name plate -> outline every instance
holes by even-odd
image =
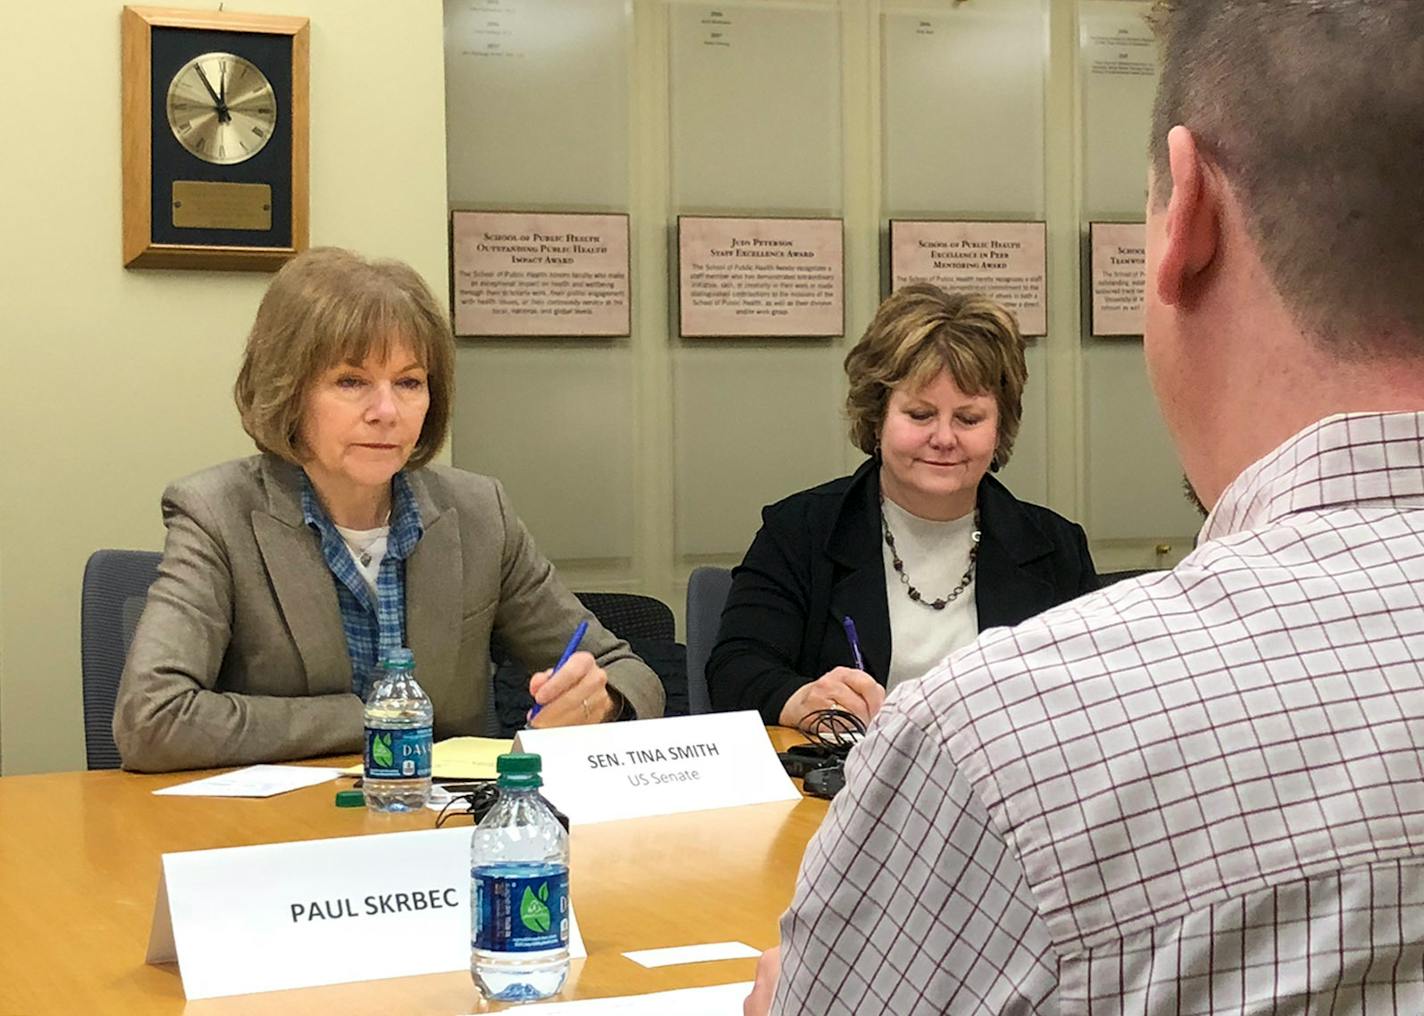
[[[516,739],[516,750],[538,753],[543,757],[544,794],[575,823],[582,824],[797,799],[802,797],[781,766],[758,712],[745,711],[595,725],[523,730]]]
[[[174,227],[268,231],[272,229],[272,189],[270,185],[176,180],[172,184],[172,219]]]
[[[146,960],[150,963],[178,962],[188,1000],[396,977],[468,970],[470,957],[470,850],[472,827],[431,830],[165,854]],[[587,956],[570,906],[570,956]]]

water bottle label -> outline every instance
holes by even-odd
[[[372,779],[414,779],[430,777],[433,739],[431,727],[392,730],[367,727],[366,732],[364,760],[364,777]]]
[[[568,873],[566,868],[558,867],[551,871],[531,877],[513,877],[478,868],[472,870],[474,929],[472,945],[474,949],[498,952],[530,952],[567,948],[569,939],[568,900]]]

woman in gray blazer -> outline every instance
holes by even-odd
[[[351,252],[327,247],[300,254],[277,274],[259,306],[234,391],[239,414],[261,454],[220,465],[173,483],[161,499],[167,535],[162,562],[135,635],[117,699],[113,731],[126,768],[150,771],[213,767],[360,751],[363,699],[382,651],[404,645],[415,651],[418,678],[434,703],[436,738],[481,733],[489,710],[489,641],[493,632],[531,669],[552,667],[578,621],[590,621],[581,650],[553,676],[543,669],[530,679],[540,727],[662,715],[663,692],[657,677],[565,589],[492,478],[429,463],[446,436],[453,389],[454,342],[447,319],[420,276],[402,262],[366,260]]]

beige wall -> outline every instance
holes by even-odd
[[[78,619],[81,573],[87,556],[97,547],[160,548],[162,537],[157,498],[168,480],[250,450],[229,398],[240,349],[268,275],[123,270],[120,260],[119,4],[110,0],[65,0],[61,3],[13,5],[0,41],[0,94],[5,95],[0,182],[0,368],[6,394],[0,401],[0,771],[10,774],[84,767]],[[262,0],[242,8],[311,17],[311,237],[313,244],[337,244],[409,260],[442,296],[446,292],[445,175],[441,7],[438,0]]]
[[[703,73],[694,0],[522,0],[508,43],[522,60],[462,62],[450,92],[452,202],[460,205],[626,211],[632,213],[635,334],[612,342],[462,341],[453,448],[457,463],[501,476],[531,528],[575,588],[643,590],[680,609],[688,570],[698,563],[734,563],[751,537],[761,503],[853,467],[858,458],[842,437],[840,359],[878,303],[883,220],[907,212],[1024,214],[1049,221],[1050,334],[1031,350],[1030,410],[1008,480],[1019,493],[1086,522],[1101,568],[1168,564],[1187,548],[1195,522],[1177,496],[1175,460],[1146,390],[1138,343],[1081,338],[1081,230],[1090,218],[1135,218],[1142,203],[1144,91],[1142,80],[1087,84],[1079,51],[1085,26],[1140,10],[1143,0],[1018,0],[962,5],[951,0],[758,0],[734,3],[740,46],[765,94],[815,108],[817,130],[799,132],[803,171],[791,172],[780,132],[796,115],[753,117],[721,87],[744,68]],[[78,629],[81,567],[96,547],[160,547],[159,492],[170,479],[250,450],[230,403],[229,384],[266,275],[125,271],[119,265],[119,2],[71,0],[15,7],[0,38],[0,230],[0,541],[0,770],[8,774],[83,766]],[[462,0],[235,0],[243,7],[312,18],[312,239],[405,258],[446,294],[446,45],[441,18],[471,10]],[[681,212],[757,212],[773,180],[788,177],[772,214],[838,214],[847,223],[847,336],[831,343],[701,342],[673,336],[668,224]],[[977,44],[974,26],[1011,8],[1025,12],[1021,68],[1043,92],[1042,113],[1010,119],[1017,133],[985,148],[1038,164],[1043,186],[1020,198],[961,197],[968,171],[917,174],[920,199],[901,195],[894,166],[948,165],[970,127],[924,132],[942,151],[898,156],[894,97],[918,91],[881,49],[885,33],[909,16],[932,18],[943,40],[1002,62],[1005,46]],[[726,153],[775,151],[766,171],[738,173],[715,160]],[[962,111],[993,96],[961,89],[924,104]],[[1121,504],[1148,520],[1153,532],[1118,535]],[[764,134],[732,144],[725,130],[763,124]],[[995,158],[975,159],[986,186],[1001,175]],[[789,76],[779,53],[796,53],[806,67]],[[577,477],[582,497],[567,497],[566,478]]]
[[[1164,566],[1184,555],[1199,522],[1181,496],[1178,463],[1147,385],[1139,340],[1084,337],[1083,238],[1090,219],[1135,220],[1143,215],[1151,76],[1091,73],[1095,42],[1141,23],[1145,0],[731,0],[521,0],[498,42],[518,59],[489,59],[489,16],[473,17],[468,0],[445,0],[450,203],[457,207],[631,212],[633,329],[627,340],[468,339],[459,348],[452,452],[456,465],[500,476],[532,534],[576,590],[624,589],[657,595],[680,613],[691,568],[739,562],[757,529],[762,505],[855,468],[862,458],[844,436],[842,358],[864,330],[887,286],[886,220],[918,217],[1043,219],[1048,227],[1048,334],[1030,344],[1023,428],[1003,480],[1019,495],[1085,523],[1100,570]],[[680,339],[676,327],[674,224],[680,214],[833,216],[844,219],[846,334],[827,340]]]

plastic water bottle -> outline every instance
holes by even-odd
[[[419,810],[425,806],[431,794],[431,763],[433,743],[433,706],[416,679],[413,653],[407,647],[388,651],[380,662],[381,675],[367,698],[364,716],[365,734],[363,791],[368,810],[380,812],[399,812]]]
[[[540,755],[519,753],[500,756],[497,763],[499,799],[474,830],[471,852],[472,886],[472,942],[471,973],[477,987],[486,998],[504,1001],[525,1001],[546,998],[560,991],[569,969],[568,835],[537,790],[542,785]]]

